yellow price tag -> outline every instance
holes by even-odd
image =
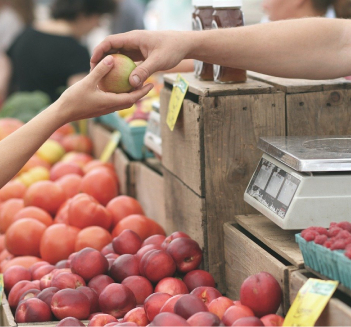
[[[168,112],[166,122],[172,132],[173,130],[175,125],[186,93],[188,88],[189,84],[179,73],[176,80],[176,81],[173,86],[173,88],[168,108]]]
[[[78,121],[79,126],[79,130],[80,134],[85,135],[87,135],[88,130],[87,125],[87,119],[83,119]]]
[[[100,157],[100,160],[103,162],[107,162],[110,158],[113,152],[118,145],[120,141],[121,137],[121,133],[118,131],[116,131],[112,133],[110,140],[105,147]]]
[[[313,326],[325,308],[338,285],[338,281],[328,281],[310,278],[302,287],[299,291],[284,321],[283,326]]]

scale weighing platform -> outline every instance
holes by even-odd
[[[311,226],[329,227],[330,222],[351,221],[351,136],[319,137],[293,137],[264,137],[259,139],[258,148],[264,152],[244,194],[244,200],[283,229],[304,229]]]

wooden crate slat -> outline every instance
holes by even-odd
[[[257,94],[270,93],[274,91],[274,87],[266,83],[252,79],[248,79],[246,83],[230,84],[218,84],[211,81],[202,81],[196,78],[193,73],[183,73],[181,74],[189,83],[189,92],[203,97],[214,96],[238,95],[247,94]],[[175,81],[178,74],[165,74],[164,77],[164,81],[169,84],[173,85],[174,81]]]
[[[102,125],[94,123],[89,124],[89,134],[92,139],[93,145],[93,154],[95,158],[100,158],[101,155],[107,144],[110,140],[111,136],[112,133],[102,126]],[[112,155],[109,160],[109,162],[112,162]]]
[[[128,195],[129,193],[128,186],[129,182],[128,178],[129,168],[130,161],[126,155],[121,149],[117,148],[114,152],[113,157],[113,163],[119,182],[119,193],[123,195]]]
[[[250,214],[252,215],[239,215],[235,217],[236,222],[258,239],[293,265],[300,269],[304,268],[304,262],[303,257],[298,245],[295,241],[295,237],[296,231],[287,230],[283,230],[269,219],[262,215]]]
[[[204,192],[203,176],[201,171],[203,152],[203,145],[200,137],[203,124],[201,120],[200,106],[188,100],[184,101],[183,105],[178,118],[175,129],[171,131],[166,123],[166,119],[168,110],[168,103],[171,95],[171,91],[163,88],[161,96],[161,102],[160,109],[161,113],[162,143],[163,150],[162,157],[162,164],[171,172],[177,176],[199,195],[202,196]]]

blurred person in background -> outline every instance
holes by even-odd
[[[50,96],[51,101],[55,101],[66,87],[73,84],[86,76],[90,69],[89,62],[90,56],[87,48],[80,43],[81,39],[99,24],[100,17],[107,13],[112,13],[115,9],[115,0],[54,0],[51,7],[51,16],[50,20],[35,22],[32,27],[27,27],[16,39],[3,57],[1,63],[0,72],[8,72],[0,75],[0,99],[13,92],[24,91],[34,91],[39,90],[44,92]]]
[[[6,51],[10,45],[18,35],[27,26],[32,25],[34,18],[34,5],[32,0],[0,0],[0,52]]]
[[[267,0],[263,0],[262,3],[263,10],[266,15],[261,22],[275,21],[289,19],[308,17],[324,17],[335,18],[335,13],[332,5],[334,0]]]

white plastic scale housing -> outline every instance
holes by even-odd
[[[162,158],[162,143],[161,132],[160,117],[160,113],[158,112],[159,108],[159,103],[154,102],[153,105],[154,110],[151,111],[150,114],[146,131],[144,138],[144,143],[146,147],[152,151],[157,155]]]
[[[262,157],[252,177],[244,195],[244,200],[283,229],[302,229],[312,226],[328,227],[331,222],[351,221],[351,136],[346,136],[336,137],[266,137],[259,140],[258,148],[265,152]]]

